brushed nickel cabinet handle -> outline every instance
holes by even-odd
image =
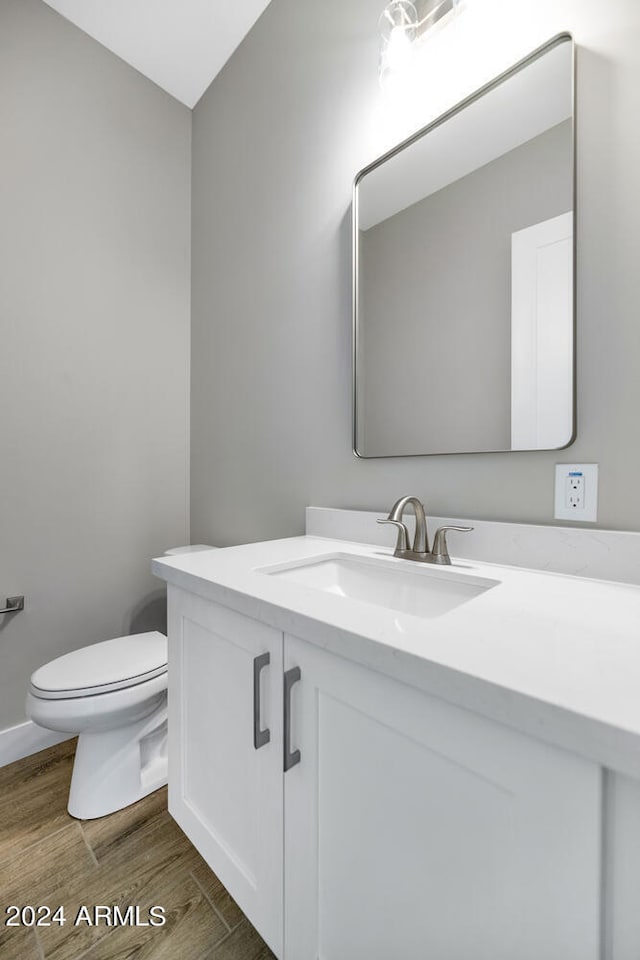
[[[261,704],[260,681],[260,675],[263,668],[269,665],[270,661],[270,653],[267,652],[254,658],[253,665],[253,730],[254,748],[257,750],[263,746],[270,742],[270,729],[261,729]]]
[[[284,673],[283,710],[283,768],[285,773],[301,761],[301,754],[299,749],[291,752],[291,692],[293,685],[301,679],[301,671],[299,667],[294,667]]]

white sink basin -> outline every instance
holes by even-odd
[[[264,568],[258,571],[329,593],[423,618],[434,618],[452,610],[498,585],[500,581],[456,573],[449,568],[444,569],[407,561],[366,558],[350,555],[336,554],[323,557],[309,558],[293,563]]]

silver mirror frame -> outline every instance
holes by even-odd
[[[524,453],[566,449],[575,442],[577,431],[577,351],[576,347],[577,325],[577,178],[576,143],[576,45],[571,32],[561,32],[537,48],[524,58],[404,140],[358,172],[354,180],[352,194],[352,413],[353,417],[352,436],[352,450],[357,459],[393,459],[409,457],[440,456],[454,456],[462,454]],[[357,377],[357,361],[360,336],[359,331],[358,265],[359,257],[358,202],[358,185],[365,176],[482,97],[496,88],[545,54],[564,43],[570,43],[572,63],[571,72],[572,135],[571,140],[572,157],[573,199],[573,303],[572,330],[573,343],[572,392],[572,430],[570,438],[562,447],[550,448],[539,448],[531,450],[460,451],[441,453],[418,453],[369,456],[359,451],[357,433],[358,416]]]

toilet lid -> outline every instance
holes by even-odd
[[[44,665],[34,672],[31,678],[32,691],[37,696],[54,699],[58,698],[87,696],[130,687],[167,672],[167,638],[161,633],[154,631],[116,638],[88,646],[62,656]]]

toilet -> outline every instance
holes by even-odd
[[[32,675],[26,702],[27,716],[42,727],[79,736],[74,763],[68,806],[71,815],[80,819],[97,818],[129,805],[167,783],[167,638],[159,632],[150,632],[107,640],[66,654],[39,668]]]
[[[68,813],[79,819],[93,819],[108,815],[141,799],[167,783],[167,638],[156,630],[107,640],[68,653],[40,667],[31,676],[26,704],[27,716],[35,723],[47,729],[79,736],[75,757],[68,804]],[[170,549],[165,555],[181,554],[214,548],[203,545]]]

